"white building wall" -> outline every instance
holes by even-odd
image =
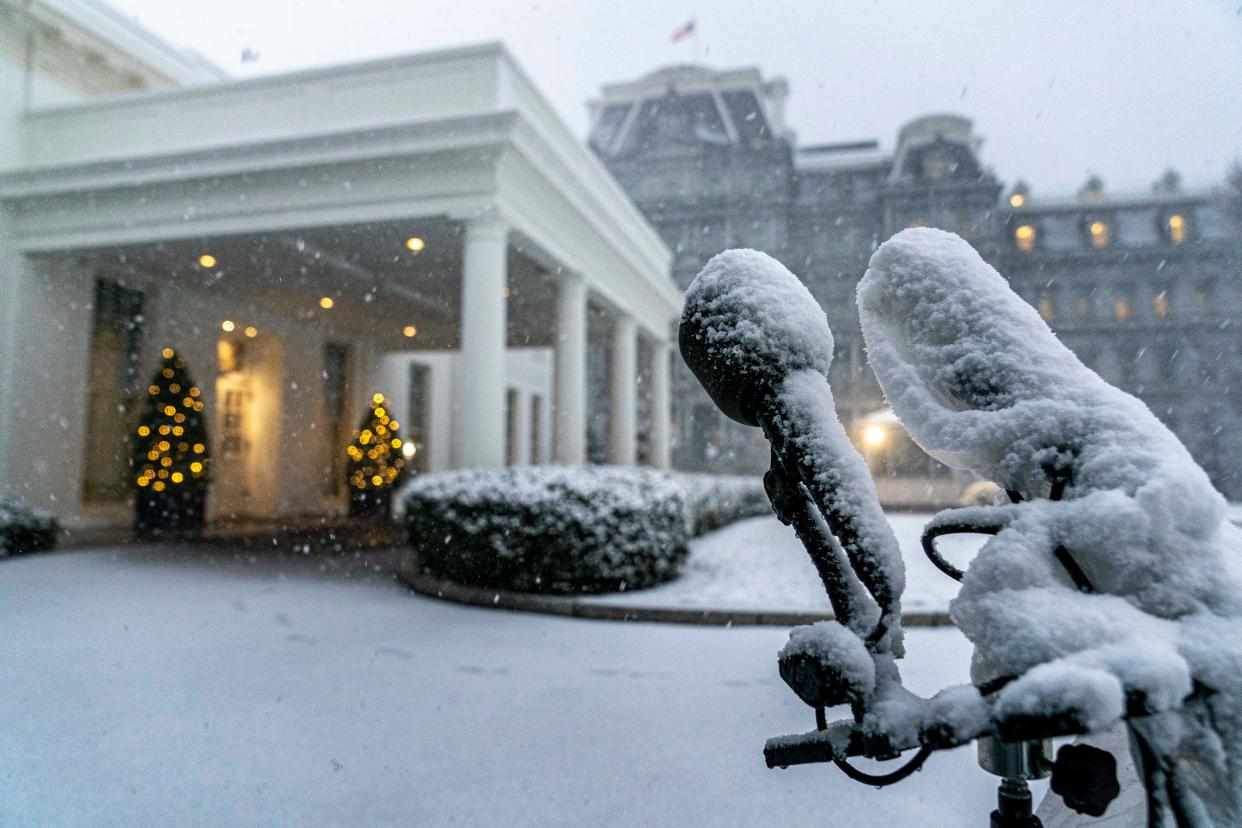
[[[456,416],[456,375],[459,368],[458,355],[454,352],[390,352],[382,358],[371,384],[389,399],[403,424],[412,422],[409,408],[410,364],[425,365],[430,371],[430,397],[428,408],[427,468],[431,473],[452,469],[452,438]],[[522,348],[506,350],[506,365],[507,389],[517,389],[528,412],[531,395],[541,396],[543,413],[540,432],[540,456],[532,461],[537,463],[548,462],[550,442],[552,438],[551,421],[553,382],[553,351],[547,348]]]

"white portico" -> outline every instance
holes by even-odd
[[[436,372],[427,420],[435,441],[433,468],[500,465],[509,462],[584,462],[586,449],[588,312],[611,319],[609,462],[638,462],[639,372],[650,371],[645,462],[667,465],[669,336],[681,299],[669,276],[670,253],[613,180],[566,128],[502,45],[487,45],[284,75],[113,98],[22,114],[0,180],[0,487],[73,520],[92,510],[90,481],[110,461],[107,446],[124,442],[125,382],[144,384],[160,348],[172,346],[184,353],[219,418],[233,399],[251,401],[249,446],[274,429],[292,442],[248,460],[229,507],[283,515],[333,508],[335,458],[378,382],[391,386],[421,364]],[[248,375],[221,368],[224,343],[248,354]],[[132,309],[101,330],[103,301]],[[233,484],[217,474],[216,489]]]

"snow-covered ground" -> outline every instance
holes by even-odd
[[[106,825],[404,825],[477,824],[760,825],[816,824],[956,826],[982,824],[993,803],[995,781],[977,768],[970,748],[935,756],[921,773],[883,792],[850,781],[830,766],[766,770],[760,753],[766,737],[810,729],[813,716],[778,679],[775,660],[786,630],[595,622],[463,607],[414,595],[380,571],[309,559],[239,557],[203,546],[184,551],[136,547],[32,556],[0,561],[0,824],[7,826]],[[903,671],[912,689],[926,694],[967,677],[968,645],[955,630],[911,629]],[[734,530],[759,542],[765,523],[751,522]]]
[[[770,516],[745,519],[694,540],[682,575],[676,580],[655,588],[601,598],[607,602],[643,605],[706,607],[725,609],[759,609],[772,611],[831,610],[828,598],[805,551],[792,530]],[[946,610],[959,585],[932,565],[921,550],[920,541],[923,527],[931,515],[893,513],[888,516],[901,548],[906,568],[906,589],[902,607],[908,611]],[[978,534],[940,537],[938,547],[949,561],[963,569],[987,538]]]

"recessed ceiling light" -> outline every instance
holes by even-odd
[[[247,337],[252,338],[256,336],[258,332],[256,327],[252,326],[249,326],[245,328],[244,332]]]
[[[199,265],[204,268],[212,268],[216,266],[217,260],[213,255],[207,254],[202,254],[198,259]]]
[[[328,296],[322,296],[319,301],[319,306],[324,309],[329,309],[333,308],[335,303],[332,297]]]
[[[415,326],[411,325],[408,325],[403,328],[403,335],[408,338],[411,338],[417,335],[417,330]]]
[[[425,242],[421,237],[413,236],[406,239],[405,244],[406,248],[411,251],[417,253],[422,251],[426,246]]]
[[[234,330],[235,326],[234,322],[230,320],[224,320],[221,324],[221,328],[226,332],[230,332]]]

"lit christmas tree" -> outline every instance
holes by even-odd
[[[209,481],[210,456],[201,391],[190,379],[184,362],[171,347],[162,350],[162,364],[149,385],[146,405],[136,431],[131,462],[136,490],[135,528],[141,534],[157,534],[165,532],[195,532],[203,526],[207,485]]]
[[[390,416],[388,403],[382,394],[376,393],[370,401],[370,409],[365,416],[346,451],[348,458],[346,476],[350,491],[350,515],[388,514],[392,490],[402,477],[408,459],[412,454],[413,444],[406,444],[398,435],[399,423]]]

